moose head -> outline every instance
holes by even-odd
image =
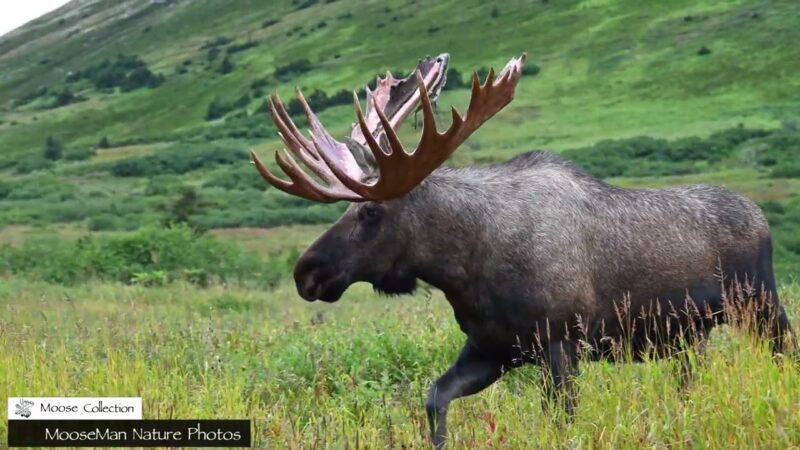
[[[310,140],[297,129],[277,94],[269,99],[270,112],[287,151],[275,153],[276,161],[291,181],[286,181],[272,174],[253,151],[252,160],[262,177],[273,186],[287,193],[318,202],[348,201],[353,202],[340,219],[311,245],[298,260],[294,272],[298,293],[306,300],[336,302],[353,282],[369,281],[377,291],[390,294],[412,293],[420,276],[418,253],[427,251],[422,247],[410,245],[417,234],[422,233],[420,217],[424,212],[422,195],[415,195],[432,173],[478,128],[512,100],[526,55],[511,59],[498,75],[492,69],[482,85],[477,74],[473,73],[471,99],[465,116],[452,107],[452,124],[446,132],[438,133],[433,103],[444,85],[449,56],[444,54],[421,60],[413,74],[403,79],[396,79],[390,74],[377,80],[375,91],[367,90],[367,115],[363,113],[357,94],[354,100],[357,121],[344,143],[336,140],[327,132],[298,89],[296,95],[306,114],[311,130]],[[418,104],[422,111],[422,129],[420,141],[412,152],[407,152],[396,134],[397,129]],[[320,181],[302,170],[295,157],[299,159]]]

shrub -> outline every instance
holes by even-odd
[[[261,28],[266,28],[272,25],[279,23],[279,20],[277,19],[267,19],[261,23]]]
[[[294,77],[310,71],[313,67],[311,63],[307,58],[296,60],[285,65],[279,66],[274,70],[274,77],[281,81],[287,81]]]
[[[254,40],[249,40],[239,44],[232,44],[227,47],[226,51],[228,54],[232,54],[244,51],[259,45],[260,43]]]
[[[234,68],[234,65],[229,56],[226,56],[221,63],[218,69],[217,68],[218,73],[223,74],[227,74],[232,72]]]
[[[53,167],[54,163],[48,159],[38,156],[34,156],[19,160],[14,167],[15,172],[18,174],[26,174],[34,172],[38,170],[45,170]]]
[[[794,162],[796,163],[785,164],[777,166],[771,171],[770,176],[773,178],[800,178],[800,162]]]
[[[222,46],[226,45],[232,41],[232,39],[224,36],[218,36],[211,40],[207,40],[199,49],[202,50]]]
[[[205,117],[206,121],[214,120],[223,117],[230,112],[236,109],[246,107],[250,101],[249,93],[246,93],[234,100],[222,100],[217,97],[209,104]]]
[[[248,153],[240,149],[233,150],[211,147],[202,149],[175,148],[151,155],[127,158],[116,162],[111,168],[111,174],[121,177],[142,176],[149,176],[161,174],[180,174],[203,168],[236,163],[248,159]]]
[[[95,155],[95,151],[90,148],[83,148],[81,149],[75,149],[67,151],[64,155],[64,159],[70,161],[84,161],[89,159]]]
[[[563,154],[596,176],[603,178],[621,176],[650,176],[675,175],[700,172],[706,166],[720,161],[735,154],[741,145],[747,142],[761,141],[772,134],[768,131],[741,127],[736,127],[714,133],[706,138],[685,138],[672,141],[644,136],[618,140],[605,140],[584,148],[567,150]]]
[[[75,96],[69,88],[65,88],[60,91],[56,93],[53,102],[49,108],[57,108],[71,104],[76,102],[80,100],[77,96]]]
[[[119,217],[111,214],[104,213],[93,217],[89,220],[88,229],[92,231],[103,231],[124,229],[124,225]]]
[[[445,89],[447,90],[463,88],[469,85],[463,80],[461,73],[457,69],[453,68],[449,68],[446,73],[446,80]]]
[[[113,59],[106,59],[77,72],[68,75],[66,81],[71,83],[84,79],[90,81],[96,89],[103,90],[112,89],[118,87],[125,91],[129,91],[144,87],[155,88],[164,82],[164,77],[151,72],[144,61],[133,55],[120,55]]]
[[[141,282],[148,279],[157,279],[162,282],[181,280],[203,284],[213,277],[221,282],[252,283],[262,287],[271,287],[283,276],[289,273],[291,262],[283,255],[275,255],[266,261],[255,253],[244,251],[232,243],[219,241],[212,236],[195,234],[188,227],[178,226],[170,228],[146,228],[133,233],[113,236],[88,236],[75,241],[54,238],[28,240],[17,248],[9,246],[0,247],[0,267],[4,267],[13,274],[60,284],[72,284],[92,279],[119,281],[125,283]]]
[[[531,62],[530,62],[524,66],[522,72],[522,76],[527,76],[532,77],[536,76],[540,73],[541,69],[538,65]]]
[[[47,87],[40,87],[40,88],[25,95],[19,98],[14,100],[12,104],[15,107],[23,106],[39,98],[47,96],[49,92]]]
[[[58,140],[51,136],[48,136],[45,141],[42,156],[46,159],[51,161],[55,161],[61,159],[63,155],[63,144]]]

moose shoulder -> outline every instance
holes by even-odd
[[[456,363],[432,385],[427,403],[432,436],[437,448],[446,440],[445,414],[452,399],[480,392],[508,370],[528,361],[549,367],[553,393],[566,392],[565,406],[571,410],[575,401],[570,388],[581,352],[592,358],[615,358],[624,346],[635,359],[645,354],[664,356],[704,340],[713,326],[726,320],[725,303],[732,301],[751,312],[759,330],[773,341],[774,352],[782,352],[790,326],[778,299],[772,265],[770,229],[758,206],[736,194],[714,186],[690,186],[665,189],[624,189],[606,184],[561,157],[546,152],[529,152],[502,164],[481,167],[437,168],[476,128],[510,102],[525,57],[513,59],[494,80],[493,72],[483,86],[473,77],[473,95],[464,118],[454,111],[453,126],[444,134],[437,133],[430,100],[437,94],[449,58],[443,55],[421,61],[416,73],[417,90],[405,88],[412,78],[379,80],[377,92],[369,92],[366,118],[357,106],[358,121],[347,146],[333,140],[306,107],[313,134],[311,142],[297,131],[277,98],[272,104],[273,115],[288,149],[328,185],[324,187],[303,173],[288,154],[278,161],[292,182],[277,179],[254,155],[256,166],[271,184],[288,192],[319,201],[349,200],[353,202],[338,222],[312,244],[297,262],[294,274],[299,294],[307,300],[337,301],[352,282],[365,281],[387,294],[411,293],[419,279],[444,291],[467,341]],[[394,131],[419,101],[423,112],[422,138],[414,153],[405,153]],[[737,280],[753,287],[746,295],[726,296],[726,289]]]

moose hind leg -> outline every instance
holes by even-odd
[[[763,335],[768,337],[771,341],[773,355],[786,354],[790,354],[796,357],[796,344],[794,341],[794,334],[786,313],[782,305],[777,300],[773,303],[769,303],[763,307],[758,320],[759,331]]]
[[[763,286],[756,299],[756,324],[757,330],[760,335],[770,339],[772,347],[772,352],[774,356],[781,354],[790,354],[796,357],[796,344],[792,328],[785,310],[779,299],[775,282],[770,278]]]
[[[503,366],[501,362],[484,355],[467,343],[453,366],[447,372],[434,382],[429,392],[426,407],[432,440],[437,449],[443,448],[447,436],[446,425],[446,415],[450,402],[457,398],[478,393],[499,379],[503,371]]]

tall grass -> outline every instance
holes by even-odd
[[[452,363],[464,339],[440,293],[421,292],[412,298],[378,298],[362,285],[353,286],[340,303],[332,305],[302,302],[289,284],[270,292],[221,285],[202,290],[185,283],[152,288],[95,282],[69,287],[8,278],[0,286],[0,391],[6,395],[23,396],[90,395],[143,396],[145,418],[252,418],[255,448],[425,448],[428,444],[423,404],[428,385]],[[586,363],[578,380],[580,400],[574,420],[570,422],[556,409],[541,409],[540,369],[530,366],[512,372],[479,395],[455,401],[450,408],[450,448],[793,448],[800,445],[800,369],[786,361],[773,362],[768,345],[732,328],[722,327],[712,333],[709,347],[689,386],[681,390],[676,360],[661,360],[634,364]],[[793,317],[797,317],[800,285],[784,285],[780,292]],[[0,423],[0,443],[6,439],[6,423]]]

